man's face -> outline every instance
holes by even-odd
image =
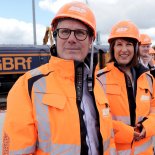
[[[150,44],[145,44],[147,45],[140,45],[139,47],[139,51],[140,57],[143,61],[143,63],[148,63],[149,62],[151,58],[149,52],[150,46],[151,48]]]
[[[59,57],[65,59],[70,60],[83,61],[87,55],[89,51],[90,46],[91,46],[92,39],[87,32],[88,30],[86,26],[80,22],[76,20],[68,19],[67,19],[58,23],[57,29],[59,29],[58,32],[56,40],[57,49],[57,53]],[[68,35],[69,30],[77,30],[76,33],[72,31],[70,33],[70,35]],[[69,37],[67,39],[61,38],[64,37],[67,36]],[[77,39],[81,39],[82,37],[82,41]],[[86,40],[85,38],[86,35]],[[84,37],[84,41],[83,39]]]
[[[141,58],[142,56],[142,58],[148,55],[150,47],[151,47],[150,44],[145,44],[147,45],[140,45],[139,48],[139,52]]]

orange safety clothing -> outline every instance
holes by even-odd
[[[66,60],[62,59],[52,56],[49,63],[28,72],[21,77],[17,81],[9,93],[7,100],[7,110],[3,133],[3,150],[4,154],[24,154],[47,155],[65,154],[68,155],[80,155],[81,144],[80,143],[80,127],[79,116],[76,101],[74,66],[74,61],[70,60]],[[104,155],[115,155],[114,150],[110,148],[110,144],[113,144],[113,140],[112,136],[113,132],[112,125],[112,121],[111,117],[109,113],[109,104],[97,80],[94,87],[94,93],[96,102],[96,106],[99,112],[100,130],[103,140],[103,145]]]
[[[155,87],[154,80],[150,74],[150,73],[144,70],[143,66],[139,67],[140,68],[135,69],[137,81],[135,90],[136,90],[135,100],[136,106],[136,113],[135,124],[136,124],[141,121],[143,121],[143,122],[142,124],[146,131],[146,137],[139,141],[135,141],[133,140],[134,132],[134,127],[131,126],[131,117],[129,108],[129,104],[128,93],[126,83],[125,74],[121,71],[116,66],[113,62],[109,63],[108,63],[106,67],[98,72],[97,74],[97,78],[101,84],[102,88],[106,93],[109,101],[111,112],[113,120],[113,124],[115,136],[115,141],[117,153],[119,155],[153,155],[152,142],[152,138],[154,134],[155,136],[155,97]],[[144,121],[143,120],[146,118],[148,118]]]

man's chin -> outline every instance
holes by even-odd
[[[70,55],[66,57],[66,59],[76,61],[80,61],[81,63],[84,59],[79,56],[75,55]]]
[[[78,58],[73,58],[70,60],[82,62],[85,60]]]

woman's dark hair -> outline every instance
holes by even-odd
[[[132,43],[134,47],[134,55],[132,59],[129,63],[128,65],[127,63],[127,66],[132,67],[134,67],[138,65],[139,50],[138,45],[139,44],[136,39],[130,38],[118,38],[114,39],[110,42],[109,53],[110,51],[110,58],[109,62],[116,62],[117,64],[117,62],[114,56],[114,47],[116,40],[117,39],[123,39],[124,40]]]

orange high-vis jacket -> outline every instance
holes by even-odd
[[[80,155],[81,144],[80,139],[80,124],[78,111],[76,101],[76,97],[74,76],[74,61],[69,60],[65,60],[58,58],[52,56],[49,63],[28,72],[21,77],[17,81],[9,93],[7,100],[7,110],[6,117],[4,125],[3,134],[3,155],[9,154],[16,155],[30,154],[41,155]],[[108,102],[97,80],[94,87],[94,92],[96,103],[97,108],[99,113],[100,129],[101,134],[103,139],[103,145],[104,155],[115,155],[114,151],[113,138],[113,132],[111,114],[110,116]]]
[[[134,129],[131,125],[130,113],[129,108],[129,103],[126,84],[125,79],[124,73],[120,71],[117,67],[114,66],[114,63],[108,63],[106,67],[102,70],[98,71],[97,76],[97,78],[101,84],[103,90],[106,92],[108,99],[110,107],[113,120],[113,124],[115,136],[115,141],[117,153],[119,155],[153,155],[152,142],[152,138],[155,134],[155,87],[154,80],[150,74],[148,73],[150,72],[144,72],[138,68],[136,72],[137,77],[138,77],[137,81],[137,85],[135,101],[136,105],[136,115],[135,124],[136,124],[144,119],[142,118],[147,118],[142,124],[146,131],[146,137],[143,139],[139,141],[133,141]],[[139,72],[142,71],[141,73]]]

